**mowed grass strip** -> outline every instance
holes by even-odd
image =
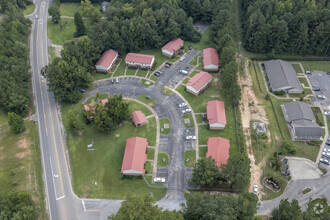
[[[317,71],[330,72],[330,62],[328,61],[301,61],[300,63],[302,64],[305,71]]]
[[[189,114],[185,114],[182,116],[184,125],[186,128],[193,128],[195,127],[194,124],[193,118],[191,113],[187,113]],[[190,122],[189,123],[185,123],[185,119],[189,119]]]
[[[195,165],[196,161],[196,150],[187,150],[186,152],[185,150],[184,157],[184,164],[188,167],[193,167]]]
[[[62,45],[66,42],[70,41],[74,39],[73,34],[76,30],[75,26],[74,21],[73,19],[64,19],[62,18],[59,24],[54,24],[51,20],[50,18],[48,21],[48,26],[47,30],[48,34],[48,38],[50,39],[52,43],[58,45]]]
[[[168,118],[161,118],[160,120],[159,118],[160,128],[161,130],[163,127],[163,131],[164,132],[160,131],[161,135],[166,135],[170,134],[171,130],[171,126],[170,121]],[[164,124],[168,124],[169,128],[166,128],[165,129]]]
[[[154,159],[155,149],[153,148],[148,148],[147,151],[147,159],[153,160]]]
[[[127,122],[118,127],[114,133],[109,135],[100,131],[92,124],[85,124],[86,119],[83,114],[83,105],[79,103],[70,105],[66,104],[62,105],[61,109],[64,122],[66,125],[66,117],[68,110],[76,110],[78,114],[79,119],[84,126],[80,135],[74,134],[68,130],[67,141],[73,178],[73,188],[76,194],[81,197],[94,198],[125,199],[128,193],[132,193],[136,195],[144,195],[152,192],[156,200],[160,199],[167,193],[164,190],[149,188],[142,177],[133,177],[125,176],[120,173],[125,149],[126,139],[137,136],[147,138],[150,146],[154,145],[156,140],[156,127],[155,118],[148,119],[148,124],[142,126],[137,129],[132,123]],[[130,112],[137,109],[141,109],[145,106],[133,101],[125,100],[131,103],[130,108]],[[87,145],[92,143],[94,142],[93,148],[97,150],[94,151],[87,151]],[[97,186],[94,185],[96,181]]]
[[[158,154],[157,165],[159,167],[164,167],[168,166],[169,162],[169,156],[168,154],[163,152],[159,152]]]
[[[156,104],[156,100],[150,97],[151,96],[144,95],[140,95],[137,97],[137,101],[138,100],[146,104],[151,107],[155,105]]]
[[[124,59],[124,57],[122,57],[123,60],[121,62],[118,68],[113,76],[113,77],[124,76],[125,71],[126,67]],[[112,70],[115,71],[115,69]]]
[[[300,83],[304,85],[305,87],[309,87],[309,85],[307,79],[304,77],[298,77]]]
[[[300,64],[292,64],[293,67],[296,73],[303,73],[302,69],[301,68]]]
[[[199,147],[199,157],[201,158],[205,158],[206,156],[207,151],[207,147]]]

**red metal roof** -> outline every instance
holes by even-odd
[[[226,122],[225,107],[224,102],[216,100],[212,100],[214,101],[209,101],[207,107],[207,118],[209,122],[209,124],[217,123],[226,124]]]
[[[203,50],[203,62],[204,66],[211,65],[217,65],[218,67],[219,63],[219,56],[217,51],[215,50],[217,49],[212,48],[208,48]]]
[[[140,111],[134,111],[131,115],[131,117],[135,125],[139,124],[140,123],[146,122],[147,120],[144,114]]]
[[[180,48],[184,41],[183,40],[179,38],[174,38],[176,39],[173,39],[161,48],[164,49],[165,49],[169,51],[169,52],[173,52],[178,50]]]
[[[202,71],[201,72],[197,74],[190,79],[186,85],[189,86],[193,87],[196,91],[200,90],[211,78],[212,80],[212,75],[209,74],[209,73]]]
[[[96,65],[101,65],[107,67],[109,67],[111,63],[115,58],[118,54],[117,52],[111,49],[106,51],[105,51],[97,62]]]
[[[144,163],[147,157],[146,150],[146,149],[148,145],[147,139],[138,137],[127,138],[124,156],[121,170],[122,174],[124,170],[134,170],[139,171],[143,173],[145,173],[144,168]]]
[[[152,63],[152,61],[154,57],[153,55],[140,54],[136,53],[129,53],[126,55],[125,62],[129,62],[138,63],[147,64],[151,65]]]
[[[206,155],[207,158],[211,156],[215,161],[215,164],[220,167],[222,164],[226,164],[229,157],[229,149],[230,147],[229,140],[219,137],[212,137],[210,138],[209,138],[207,143],[208,147]]]

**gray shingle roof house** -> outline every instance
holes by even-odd
[[[282,106],[282,110],[286,120],[289,126],[291,136],[293,140],[317,140],[321,139],[322,135],[322,129],[317,123],[314,115],[308,103],[298,102],[292,102],[286,103]]]
[[[303,90],[300,83],[298,79],[295,71],[291,63],[281,60],[271,60],[264,62],[265,70],[269,80],[270,86],[273,92],[274,91],[285,91],[289,93],[302,93]]]

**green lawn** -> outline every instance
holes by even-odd
[[[182,84],[187,84],[190,78],[185,78],[182,82]]]
[[[152,86],[154,83],[148,80],[142,79],[141,84],[144,86]],[[146,83],[149,82],[149,84]]]
[[[73,33],[76,31],[74,21],[73,19],[61,19],[60,23],[58,24],[54,24],[49,18],[48,23],[48,27],[47,29],[49,38],[53,44],[62,45],[66,42],[73,40]]]
[[[265,178],[266,177],[268,178],[273,177],[278,183],[281,188],[282,189],[278,192],[275,192],[269,189],[265,186],[263,186],[263,190],[265,193],[262,197],[261,201],[262,200],[269,200],[277,197],[281,195],[284,191],[288,183],[286,179],[280,174],[282,173],[278,172],[275,171],[267,165],[263,169],[263,174],[261,179]]]
[[[303,73],[302,69],[301,68],[300,64],[292,64],[293,67],[297,74],[298,73]]]
[[[207,147],[199,147],[199,156],[200,158],[205,157],[206,157],[207,149]]]
[[[125,199],[128,193],[132,193],[138,195],[144,195],[152,192],[157,200],[162,198],[166,192],[159,189],[149,188],[145,182],[141,177],[133,177],[123,176],[120,172],[127,138],[137,136],[147,138],[150,145],[154,145],[156,140],[156,127],[155,118],[150,118],[147,124],[138,128],[131,123],[123,123],[114,133],[109,135],[99,131],[93,124],[85,125],[80,135],[76,135],[69,132],[67,136],[67,144],[69,152],[73,179],[72,184],[75,192],[79,197],[99,198]],[[76,109],[82,123],[86,121],[83,115],[83,105],[79,103],[77,104],[63,104],[61,108],[63,119],[65,124],[67,113],[69,109]],[[87,147],[93,140],[95,151],[86,151]],[[135,102],[130,108],[131,111],[136,108],[140,109],[143,106],[137,107],[141,104]],[[146,168],[150,170],[151,164],[147,163]],[[97,181],[97,186],[94,185]]]
[[[82,4],[78,3],[61,3],[60,6],[60,12],[62,16],[65,16],[74,17],[74,15],[77,11],[78,12],[81,14],[82,17],[82,9],[81,11],[80,6]]]
[[[153,160],[154,159],[155,149],[153,148],[148,148],[147,151],[147,159],[149,159]]]
[[[162,89],[162,93],[165,95],[169,96],[173,94],[173,92],[171,90],[167,89],[164,87]]]
[[[168,154],[163,152],[159,152],[158,154],[158,158],[157,165],[159,167],[164,167],[168,166],[169,162],[169,156]],[[165,162],[163,162],[163,159],[165,159]]]
[[[151,75],[150,80],[152,80],[156,82],[158,79],[159,78],[153,75]]]
[[[299,80],[301,84],[302,84],[306,87],[310,87],[309,86],[307,79],[304,77],[298,77]]]
[[[10,192],[19,191],[27,191],[31,196],[34,202],[35,210],[38,216],[38,219],[47,219],[47,215],[45,207],[44,189],[43,184],[41,155],[39,143],[39,136],[37,124],[32,121],[25,120],[26,130],[20,134],[12,134],[8,125],[3,123],[6,121],[2,113],[1,112],[0,143],[0,195],[5,195]]]
[[[134,75],[137,70],[136,68],[128,68],[126,74],[126,75],[130,75],[130,76]]]
[[[200,55],[196,55],[190,62],[191,65],[196,66],[197,64],[197,60],[199,56],[200,58]],[[200,60],[201,62],[201,59]]]
[[[203,120],[203,116],[200,114],[196,115],[195,115],[197,123],[200,123],[207,122],[207,120],[205,121]]]
[[[138,100],[146,104],[151,107],[156,104],[156,100],[146,95],[140,95],[137,97],[137,101]]]
[[[130,112],[132,112],[138,110],[142,111],[145,115],[146,117],[153,114],[152,111],[145,106],[137,102],[129,100],[125,100],[130,104]]]
[[[320,126],[324,126],[324,124],[323,113],[321,111],[319,107],[311,107],[312,110],[316,119],[316,121]]]
[[[184,164],[189,167],[193,167],[195,165],[196,161],[196,150],[187,150],[186,152],[185,150],[184,157]]]
[[[35,4],[32,3],[28,5],[27,6],[25,10],[23,10],[23,15],[25,16],[29,15],[33,13],[35,9]]]
[[[185,114],[182,116],[184,125],[186,128],[194,128],[195,127],[194,124],[193,118],[191,113],[187,113],[189,114]],[[190,122],[189,123],[185,123],[184,120],[185,118],[189,118],[190,120]],[[191,124],[190,125],[190,126],[187,125]]]
[[[149,72],[147,70],[143,69],[139,69],[139,70],[136,76],[145,77],[147,76],[145,75]]]
[[[146,161],[144,166],[145,170],[145,174],[152,174],[153,172],[153,164],[151,162],[147,161],[147,163]]]
[[[185,45],[184,51],[188,51],[188,46],[190,45],[194,48],[192,49],[198,50],[202,50],[211,46],[210,38],[210,34],[211,32],[210,27],[202,36],[200,41],[198,43],[188,42],[190,41],[185,41],[184,45]]]
[[[303,88],[303,93],[301,94],[289,94],[289,97],[297,98],[298,97],[305,97],[306,95],[313,94],[312,90],[308,88]]]
[[[125,69],[126,67],[124,59],[123,59],[120,64],[120,65],[116,71],[113,77],[122,76],[124,75]]]
[[[163,132],[159,132],[163,135],[165,135],[170,134],[171,130],[170,121],[168,118],[161,118],[160,120],[159,118],[160,125],[160,129],[162,129],[163,127]],[[169,124],[169,128],[167,129],[164,128],[164,123],[165,124]]]
[[[330,62],[328,61],[301,61],[302,64],[305,70],[312,71],[319,71],[330,72]]]

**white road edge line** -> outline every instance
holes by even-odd
[[[56,198],[56,200],[59,200],[66,197],[64,196],[60,196],[62,197]]]
[[[55,196],[56,200],[61,200],[59,199],[65,198],[65,196],[57,197],[57,193],[54,179],[54,174],[52,166],[52,162],[51,157],[49,157],[50,159],[50,164],[51,168],[52,178],[54,186]]]
[[[83,205],[84,212],[86,212],[85,204],[83,199],[80,201],[82,201],[82,205]]]

